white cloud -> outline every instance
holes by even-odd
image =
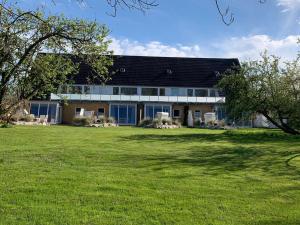
[[[277,0],[277,5],[281,7],[282,7],[284,12],[291,11],[300,10],[300,0]]]
[[[159,56],[182,57],[198,57],[202,56],[200,48],[198,45],[191,46],[177,45],[174,46],[162,44],[162,43],[157,41],[153,41],[148,43],[142,43],[135,41],[131,41],[127,39],[120,40],[118,39],[112,38],[112,40],[111,49],[114,50],[115,54],[124,55],[132,55],[155,56]]]
[[[120,40],[112,37],[112,43],[110,48],[114,51],[115,54],[124,55],[157,56],[180,57],[214,57],[235,58],[239,58],[240,60],[257,59],[263,51],[268,50],[269,53],[282,57],[285,60],[289,60],[295,58],[299,47],[297,43],[297,40],[300,36],[289,36],[285,38],[276,40],[266,35],[253,35],[255,36],[239,37],[235,37],[223,40],[203,46],[197,45],[193,45],[189,46],[180,44],[176,45],[167,45],[160,42],[154,41],[147,43],[142,43],[135,41],[131,41],[127,39]]]
[[[220,55],[226,57],[237,57],[243,60],[251,59],[255,59],[259,58],[260,54],[266,50],[271,54],[278,56],[285,60],[290,60],[296,57],[297,51],[299,50],[299,46],[297,43],[297,41],[300,36],[288,36],[282,39],[273,39],[267,35],[253,35],[255,36],[241,37],[234,37],[213,45],[220,51]]]

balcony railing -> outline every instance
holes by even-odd
[[[85,94],[51,94],[51,100],[61,100],[65,99],[69,100],[92,101],[115,101],[138,102],[160,102],[181,103],[225,103],[225,97],[198,97],[176,96],[151,96],[129,95],[107,95]]]

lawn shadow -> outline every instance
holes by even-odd
[[[252,132],[248,133],[241,133],[228,131],[220,134],[211,133],[168,135],[170,134],[163,135],[149,134],[135,135],[124,137],[122,141],[132,141],[150,144],[154,142],[176,143],[182,148],[184,143],[193,144],[185,150],[163,153],[157,153],[139,154],[136,152],[122,156],[124,160],[129,162],[135,161],[134,165],[137,167],[152,167],[153,170],[161,170],[170,167],[186,166],[201,167],[209,174],[219,174],[228,172],[257,170],[266,173],[279,176],[286,175],[300,176],[300,168],[292,167],[287,164],[290,158],[300,153],[300,150],[291,150],[283,148],[289,145],[300,146],[300,138],[286,135],[274,132],[269,134],[265,132],[257,133]],[[225,144],[230,142],[230,146]]]

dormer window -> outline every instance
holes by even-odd
[[[167,69],[166,72],[168,75],[172,75],[173,73],[174,72],[170,69]]]

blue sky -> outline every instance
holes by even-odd
[[[113,41],[111,48],[118,54],[141,55],[176,56],[199,57],[237,57],[243,59],[257,58],[261,52],[267,49],[272,53],[288,59],[294,57],[298,49],[297,38],[300,33],[300,0],[267,0],[266,4],[259,4],[257,0],[221,0],[221,6],[225,10],[228,4],[235,17],[235,21],[230,27],[223,24],[218,14],[213,0],[157,0],[159,6],[153,8],[144,14],[136,11],[119,10],[116,18],[108,15],[111,11],[104,0],[86,0],[86,5],[78,4],[73,0],[57,0],[55,5],[49,0],[20,0],[20,6],[26,8],[35,8],[44,4],[47,13],[64,14],[68,17],[75,17],[98,21],[107,25],[111,31],[110,37]]]

